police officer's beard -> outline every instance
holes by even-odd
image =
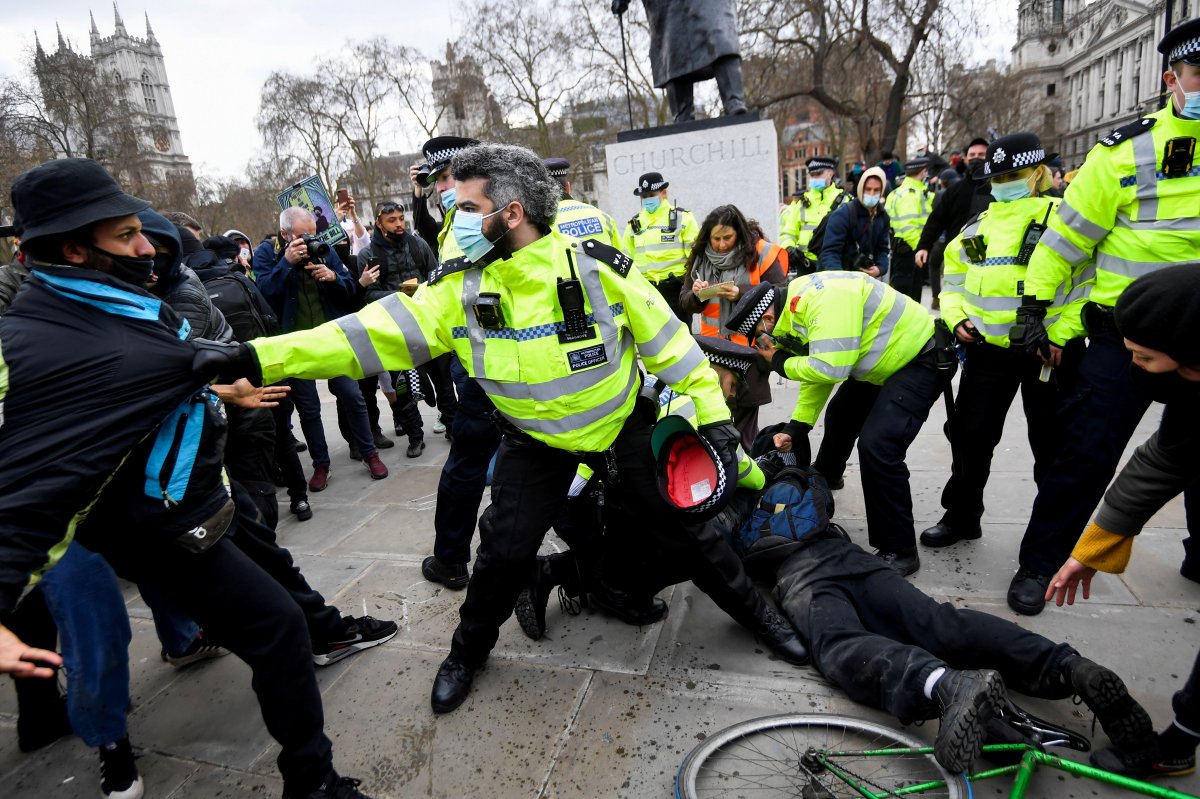
[[[483,258],[483,263],[489,263],[510,258],[514,251],[509,243],[508,235],[510,231],[503,223],[498,215],[489,220],[485,220],[485,226],[482,231],[484,236],[492,243],[492,248]]]

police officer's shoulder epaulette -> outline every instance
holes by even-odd
[[[1113,147],[1142,133],[1150,131],[1158,120],[1150,117],[1144,117],[1136,121],[1113,130],[1107,135],[1098,141],[1106,147]]]
[[[434,285],[440,280],[448,275],[459,272],[464,271],[474,265],[466,256],[439,263],[437,267],[431,271],[427,281],[429,285]]]
[[[606,264],[622,277],[626,277],[633,264],[633,260],[616,248],[593,239],[586,239],[581,242],[586,253],[593,258]]]

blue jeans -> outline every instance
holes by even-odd
[[[288,383],[292,388],[291,398],[296,407],[314,468],[327,467],[331,464],[321,417],[321,404],[315,380],[289,379]],[[346,412],[351,433],[361,454],[367,456],[377,451],[369,423],[365,403],[356,380],[341,376],[328,380],[328,386]]]
[[[126,714],[129,706],[129,646],[131,634],[126,607],[112,568],[103,557],[77,543],[72,543],[58,563],[45,573],[40,584],[49,610],[59,630],[63,660],[68,677],[67,707],[72,728],[88,746],[98,747],[127,736]],[[144,596],[154,611],[156,628],[164,647],[172,655],[182,653],[196,637],[199,627],[170,603],[156,602]]]

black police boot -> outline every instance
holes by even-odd
[[[933,697],[938,703],[941,720],[934,746],[934,758],[952,774],[960,774],[969,769],[981,752],[985,727],[999,706],[1007,701],[1007,693],[1002,678],[993,670],[965,671],[947,669],[934,687]]]
[[[978,539],[982,537],[982,532],[980,526],[977,522],[971,525],[951,524],[943,520],[921,532],[920,541],[922,545],[933,548],[945,547],[961,541]]]
[[[916,572],[920,566],[919,556],[915,548],[891,551],[885,550],[878,550],[875,554],[879,557],[890,567],[902,576],[906,577]]]
[[[422,563],[422,574],[429,581],[439,583],[451,590],[461,590],[468,585],[470,577],[466,564],[444,564],[434,556],[427,556]]]
[[[668,610],[666,602],[653,595],[648,596],[638,595],[599,582],[597,588],[590,593],[590,601],[600,610],[621,620],[629,625],[644,626],[656,623],[666,617]]]
[[[435,713],[442,714],[453,711],[463,703],[469,694],[474,677],[478,669],[449,656],[440,665],[434,681],[431,696],[431,708]]]
[[[811,660],[806,648],[799,638],[789,621],[773,609],[764,605],[763,611],[759,618],[755,620],[751,629],[773,653],[786,662],[798,666],[808,665]]]
[[[537,557],[529,586],[522,591],[518,598],[514,611],[523,632],[532,640],[538,640],[546,633],[546,611],[549,598],[555,587],[559,588],[560,605],[566,614],[577,615],[581,612],[580,596],[582,592],[574,552],[566,552]]]
[[[1037,615],[1045,608],[1045,594],[1051,578],[1021,567],[1013,577],[1007,594],[1007,601],[1011,609],[1020,614],[1032,616]]]

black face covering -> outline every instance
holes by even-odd
[[[1200,403],[1200,383],[1186,380],[1176,372],[1153,374],[1135,365],[1131,365],[1131,376],[1134,383],[1141,391],[1153,401],[1166,404],[1187,403]]]
[[[402,241],[403,237],[403,232],[385,232],[384,234],[385,238],[394,243],[398,243]]]
[[[141,288],[149,281],[156,270],[157,258],[138,258],[114,254],[100,248],[92,246],[91,249],[109,259],[112,265],[111,274],[118,279]],[[169,264],[171,256],[165,253],[160,256]]]

